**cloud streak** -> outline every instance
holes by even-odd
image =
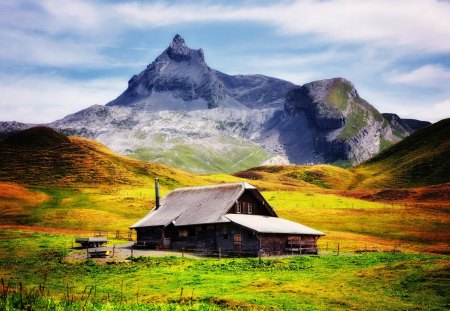
[[[45,123],[50,122],[95,104],[104,104],[118,96],[126,87],[126,82],[121,78],[108,78],[85,80],[68,79],[50,75],[0,75],[0,100],[2,111],[8,111],[8,119],[1,118],[6,121],[18,120],[22,122],[37,123]]]
[[[311,34],[320,36],[324,40],[336,42],[357,43],[366,43],[386,47],[411,48],[415,50],[434,52],[450,52],[450,18],[450,3],[446,1],[420,0],[398,0],[394,1],[382,0],[340,0],[328,1],[299,0],[268,6],[254,6],[206,5],[202,4],[186,5],[171,5],[161,2],[151,4],[138,2],[118,4],[114,8],[115,13],[122,18],[125,23],[137,27],[159,27],[184,23],[221,22],[234,22],[238,21],[268,23],[276,27],[280,33],[299,35]]]
[[[441,88],[445,90],[449,88],[450,82],[450,69],[438,64],[429,64],[420,67],[408,72],[401,72],[393,73],[387,77],[387,81],[391,83],[409,85],[422,87],[426,87]]]

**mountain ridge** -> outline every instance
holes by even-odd
[[[130,155],[139,159],[164,163],[194,172],[234,172],[266,163],[283,164],[333,163],[348,165],[360,163],[409,134],[405,129],[396,129],[372,106],[360,97],[351,81],[339,78],[316,81],[299,86],[287,81],[261,75],[239,75],[231,76],[211,68],[206,64],[203,49],[190,49],[180,35],[176,35],[168,48],[141,72],[130,79],[126,90],[115,99],[104,105],[95,105],[48,124],[62,133],[90,138],[101,142],[120,154]],[[25,125],[1,123],[0,130],[3,134],[13,131],[14,127],[22,129]]]

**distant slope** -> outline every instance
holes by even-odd
[[[119,184],[134,185],[141,185],[149,183],[149,178],[160,177],[163,184],[171,185],[204,183],[194,175],[163,165],[134,160],[114,153],[98,142],[82,138],[65,136],[47,127],[35,127],[12,134],[0,142],[0,181],[12,181],[28,186],[38,186],[61,187],[74,186],[95,187],[102,184],[109,185]]]
[[[364,188],[374,188],[395,187],[400,188],[425,186],[450,182],[450,119],[445,119],[421,129],[362,164],[349,170],[358,174],[357,182],[351,187]]]
[[[351,184],[355,182],[356,174],[353,173],[346,169],[335,166],[321,164],[323,165],[305,166],[284,166],[280,165],[262,166],[251,169],[234,174],[235,176],[248,179],[253,181],[263,181],[275,184],[281,184],[287,186],[296,186],[298,190],[304,190],[308,187],[315,186],[327,189],[347,189]]]

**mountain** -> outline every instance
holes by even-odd
[[[182,36],[176,35],[168,48],[140,73],[129,80],[127,90],[104,106],[95,105],[46,125],[65,134],[91,138],[103,143],[116,152],[143,160],[163,163],[195,172],[235,172],[263,164],[289,164],[333,163],[346,166],[359,163],[410,134],[409,129],[394,127],[372,106],[360,97],[356,89],[350,81],[340,78],[317,81],[298,86],[286,81],[261,75],[229,75],[210,68],[206,63],[203,51],[188,48]],[[0,124],[0,132],[11,132],[14,127],[10,123]]]
[[[400,142],[394,145],[362,164],[351,169],[360,176],[357,178],[361,181],[355,185],[359,187],[374,187],[378,188],[387,187],[417,187],[448,183],[450,182],[450,119],[445,119],[436,123],[418,130]]]
[[[162,183],[167,185],[176,184],[197,184],[202,182],[195,179],[194,175],[159,164],[143,162],[115,154],[100,143],[83,138],[65,136],[50,128],[41,126],[28,129],[12,134],[0,142],[0,181],[16,182],[27,186],[72,187],[76,186],[91,187],[97,187],[101,185],[144,185],[152,183],[151,178],[160,177]]]
[[[397,131],[397,135],[399,136],[403,133],[412,133],[418,130],[427,126],[431,125],[431,122],[412,119],[404,119],[400,118],[397,114],[389,113],[382,113],[382,115],[389,123],[394,131]]]

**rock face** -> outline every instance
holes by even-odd
[[[331,162],[350,165],[367,159],[388,145],[399,140],[410,132],[405,128],[395,128],[373,107],[360,97],[354,86],[347,80],[340,78],[317,81],[298,86],[286,81],[261,75],[241,75],[231,76],[208,67],[202,50],[189,49],[181,36],[176,35],[168,48],[141,72],[130,79],[127,88],[120,96],[103,106],[95,105],[49,124],[49,126],[66,134],[82,136],[98,140],[117,152],[146,160],[160,162],[197,172],[234,172],[266,163],[289,163],[302,164]],[[22,129],[29,125],[1,123],[0,132],[13,131],[15,127]]]
[[[380,150],[383,143],[391,143],[399,141],[403,136],[398,136],[394,134],[389,124],[377,110],[366,101],[360,97],[352,83],[342,78],[334,78],[325,80],[315,81],[293,89],[288,92],[285,105],[285,111],[291,118],[297,115],[303,115],[308,119],[310,127],[314,130],[314,151],[322,156],[324,162],[348,161],[352,164],[359,163],[369,158]],[[401,135],[406,135],[410,133],[405,130],[399,130]]]
[[[388,121],[390,125],[393,130],[396,130],[401,133],[411,133],[415,131],[416,130],[411,129],[405,120],[401,119],[397,114],[387,113],[383,113],[382,116]]]

